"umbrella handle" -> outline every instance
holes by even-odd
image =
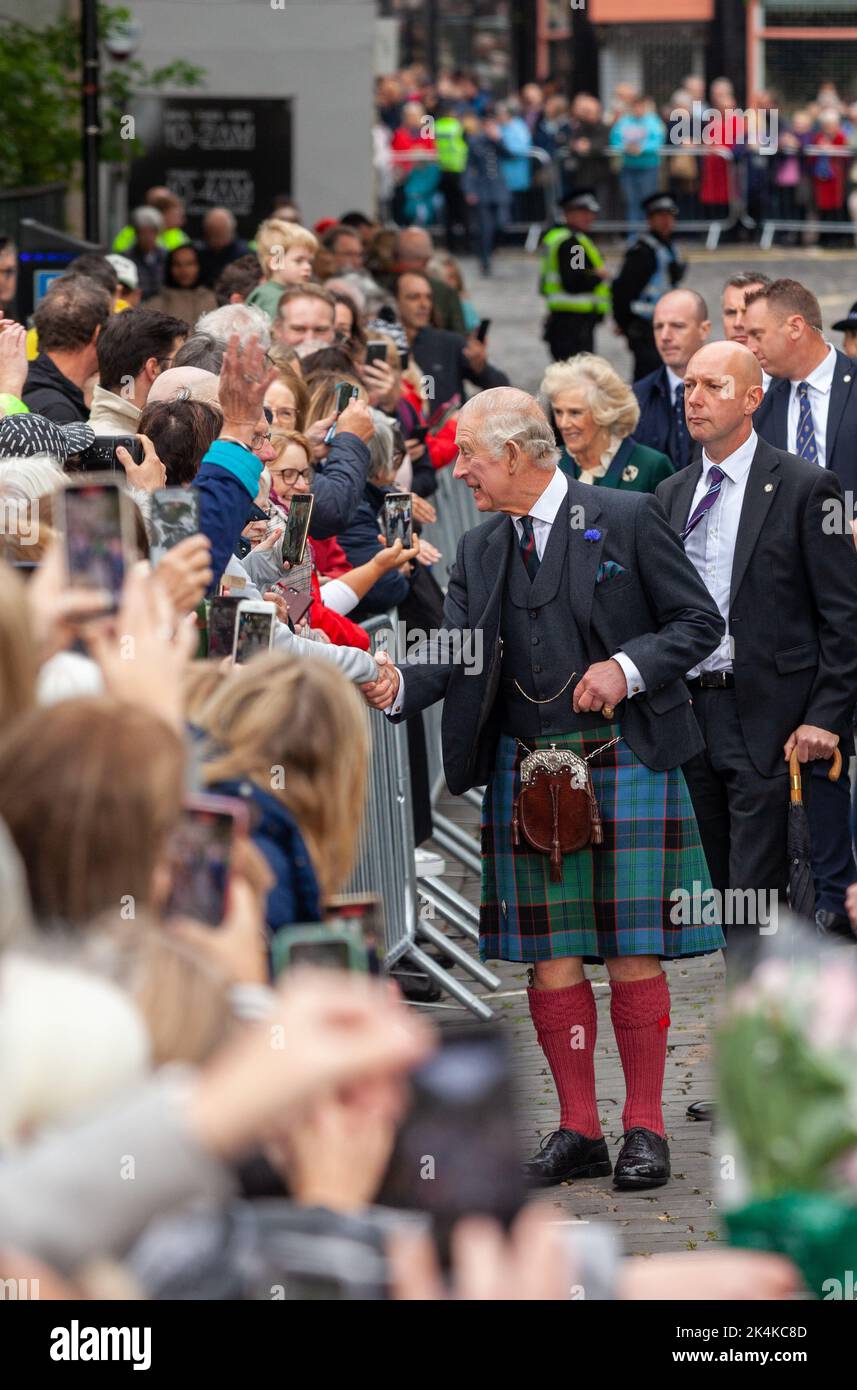
[[[799,760],[796,747],[789,758],[790,789],[790,800],[792,804],[802,804],[802,785]],[[834,781],[838,780],[842,769],[842,758],[840,750],[836,746],[832,756],[832,764],[828,773],[829,780]]]

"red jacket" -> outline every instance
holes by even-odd
[[[458,451],[455,441],[456,423],[454,419],[450,419],[435,433],[426,435],[426,446],[431,463],[436,470],[443,468],[454,460]],[[415,387],[409,382],[403,379],[401,385],[401,399],[412,412],[419,423],[426,424],[428,419],[428,412],[426,404]]]
[[[843,208],[846,196],[846,177],[850,162],[847,158],[839,156],[821,156],[811,158],[811,171],[813,179],[813,192],[816,209],[820,211],[835,211]],[[813,145],[837,146],[847,146],[848,142],[844,134],[840,130],[832,137],[821,132],[813,138],[807,151],[809,156]],[[828,176],[820,178],[820,174]]]
[[[313,539],[311,543],[314,561],[316,568],[321,575],[331,578],[338,578],[347,573],[353,568],[338,541],[336,535],[324,540]]]

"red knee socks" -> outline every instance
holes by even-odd
[[[669,1024],[670,995],[666,975],[660,974],[636,981],[611,981],[611,1017],[626,1083],[626,1101],[623,1112],[623,1131],[639,1126],[644,1127],[661,1136],[665,1135],[662,1107],[662,1095]]]
[[[598,1138],[602,1134],[595,1094],[594,1055],[597,1027],[596,1005],[591,983],[585,980],[573,986],[552,990],[530,988],[527,992],[530,1010],[539,1043],[545,1055],[555,1082],[560,1102],[560,1127],[574,1130],[590,1138]]]

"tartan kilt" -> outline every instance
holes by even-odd
[[[523,840],[514,848],[511,839],[512,806],[518,787],[518,747],[514,738],[502,736],[484,798],[481,829],[482,877],[480,912],[480,953],[482,960],[536,961],[576,956],[599,962],[608,957],[651,955],[666,959],[713,952],[726,945],[720,926],[683,921],[693,913],[676,909],[672,891],[682,889],[693,898],[697,883],[702,902],[711,882],[687,785],[680,768],[658,773],[642,764],[623,740],[592,759],[592,780],[603,823],[603,843],[564,856],[562,882],[551,882],[549,856],[532,851]],[[605,725],[560,736],[527,740],[527,747],[566,746],[584,757],[619,733],[619,726]]]

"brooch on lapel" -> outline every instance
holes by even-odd
[[[773,484],[769,483],[764,486],[764,492],[768,493],[773,491]]]
[[[584,535],[584,540],[590,543],[593,543],[601,540],[601,531],[595,528],[585,530]]]
[[[624,469],[622,475],[622,481],[627,482],[632,482],[639,476],[639,470],[637,466],[629,464]]]

